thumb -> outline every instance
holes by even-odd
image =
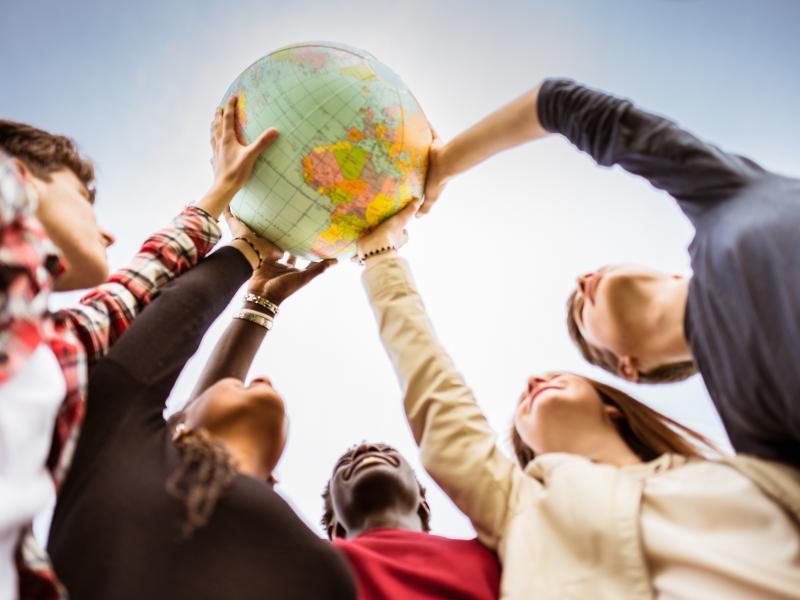
[[[394,219],[396,225],[401,229],[404,229],[414,215],[419,209],[422,203],[421,199],[417,198],[413,198],[402,210],[398,212]]]
[[[303,286],[309,282],[324,272],[330,267],[338,262],[336,259],[326,259],[321,261],[312,263],[307,266],[302,273]]]
[[[273,128],[270,128],[265,131],[250,145],[249,149],[253,152],[258,154],[262,152],[273,143],[274,140],[278,137],[279,133],[277,129]]]

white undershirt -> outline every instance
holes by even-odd
[[[704,461],[665,471],[646,480],[642,502],[641,532],[656,595],[660,600],[687,599],[759,599],[800,597],[800,530],[780,506],[771,500],[749,479],[728,465]]]
[[[46,344],[40,344],[23,366],[10,380],[0,386],[0,600],[17,598],[17,576],[14,561],[14,553],[21,528],[28,524],[39,511],[46,507],[54,492],[52,480],[45,466],[52,439],[56,414],[66,393],[66,385],[63,374],[54,354]]]

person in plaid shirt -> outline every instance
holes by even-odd
[[[215,116],[212,145],[215,182],[200,202],[183,210],[170,225],[148,238],[130,264],[109,276],[105,250],[114,238],[97,225],[94,215],[93,165],[79,154],[73,141],[24,124],[0,120],[0,446],[7,456],[0,456],[0,495],[5,499],[0,511],[0,582],[0,597],[15,593],[14,571],[8,565],[15,548],[20,598],[66,598],[66,593],[53,572],[48,559],[31,534],[30,519],[43,507],[49,493],[42,493],[45,463],[57,491],[65,478],[85,414],[87,370],[100,359],[164,285],[197,263],[221,238],[216,221],[240,187],[246,182],[259,155],[278,134],[271,128],[248,146],[231,134],[220,135],[223,119],[230,122],[225,131],[234,133],[235,97]],[[50,292],[94,287],[75,308],[49,313],[47,303]],[[245,234],[246,247],[257,253],[263,242],[252,233]],[[56,396],[56,402],[35,402],[39,398]]]

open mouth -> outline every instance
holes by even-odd
[[[347,480],[360,471],[375,466],[388,465],[394,468],[399,467],[399,459],[388,454],[370,453],[365,453],[357,458],[347,469],[343,475],[343,479]]]

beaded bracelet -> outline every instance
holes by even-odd
[[[396,246],[392,245],[386,246],[371,250],[362,255],[360,255],[358,261],[360,265],[364,265],[367,258],[384,254],[393,251],[397,250]]]
[[[258,311],[247,309],[242,309],[234,318],[250,321],[262,327],[267,330],[271,330],[273,323],[273,319]]]
[[[278,305],[261,296],[257,295],[253,293],[247,293],[245,298],[245,302],[249,302],[260,306],[266,309],[271,312],[273,317],[277,315],[279,311]]]
[[[241,240],[245,242],[245,243],[249,245],[256,255],[258,260],[258,264],[256,268],[257,269],[261,267],[263,263],[263,256],[259,250],[252,241],[248,239],[244,236],[240,236],[233,239],[235,240]]]

